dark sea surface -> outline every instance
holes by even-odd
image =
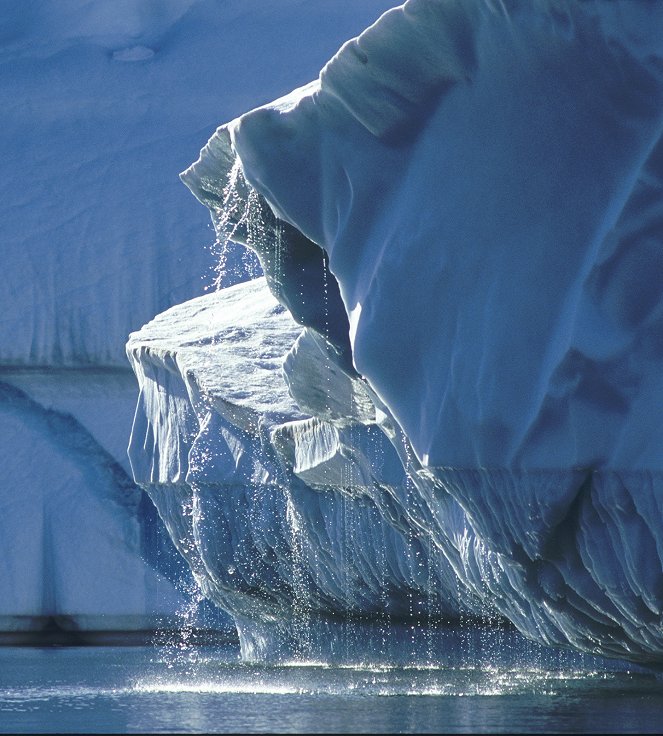
[[[302,661],[273,665],[241,663],[235,645],[181,649],[154,646],[108,647],[0,647],[0,733],[14,733],[481,733],[558,732],[590,733],[663,732],[663,680],[648,672],[594,668],[578,657],[571,666],[563,655],[543,666],[535,661],[505,664],[418,664],[391,666],[384,664],[334,665]]]

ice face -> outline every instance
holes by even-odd
[[[552,467],[601,466],[661,469],[651,406],[662,390],[654,366],[660,326],[658,291],[652,287],[662,273],[655,238],[660,229],[661,78],[655,55],[639,60],[632,36],[642,17],[625,12],[624,30],[609,28],[571,2],[563,19],[539,6],[516,2],[509,19],[485,3],[413,2],[391,12],[327,64],[318,87],[286,112],[268,106],[243,116],[228,127],[248,180],[280,214],[326,250],[350,319],[354,364],[396,416],[423,465]],[[413,102],[419,88],[414,74],[407,97],[402,79],[383,66],[382,48],[389,47],[404,73],[436,34],[452,33],[462,47],[448,46],[454,59],[434,62],[454,69],[458,80],[437,86],[439,102],[424,114]],[[406,134],[382,132],[365,118],[368,114],[405,124]],[[418,18],[451,6],[460,17],[423,27]],[[652,5],[649,27],[660,27],[660,11]],[[412,25],[425,37],[414,44]]]
[[[350,623],[357,615],[388,632],[401,620],[429,625],[434,617],[508,617],[521,632],[539,642],[650,664],[659,662],[661,589],[657,561],[661,544],[660,475],[644,471],[589,473],[582,469],[549,470],[422,468],[404,435],[362,379],[344,374],[314,333],[301,330],[259,279],[172,308],[132,336],[127,349],[142,388],[130,447],[135,479],[149,492],[177,546],[206,595],[235,617],[246,657],[330,656],[355,636]]]
[[[3,381],[0,385],[0,424],[6,441],[1,444],[5,487],[12,490],[2,497],[2,544],[6,552],[0,574],[0,621],[3,629],[39,627],[39,621],[51,616],[67,620],[74,629],[155,629],[159,618],[173,616],[184,600],[170,580],[145,563],[145,535],[146,518],[140,518],[141,492],[112,457],[71,414],[46,408],[12,385]],[[31,466],[33,483],[24,484],[25,468]],[[33,463],[36,456],[42,463]]]
[[[435,581],[433,599],[447,612],[497,610],[527,636],[541,642],[660,666],[663,650],[661,483],[660,419],[661,271],[663,152],[663,5],[649,3],[510,2],[408,0],[344,46],[312,84],[220,127],[183,179],[216,218],[222,217],[219,195],[239,161],[245,181],[245,198],[260,196],[266,221],[288,223],[277,248],[265,241],[261,260],[282,304],[298,302],[279,275],[282,251],[297,260],[297,239],[324,252],[317,260],[336,278],[346,317],[354,367],[345,367],[312,320],[284,364],[290,396],[310,418],[287,418],[265,444],[224,427],[222,434],[236,462],[250,446],[251,469],[274,456],[307,490],[270,476],[291,495],[275,514],[290,557],[315,554],[346,533],[343,521],[308,488],[343,496],[344,478],[376,511],[353,528],[367,540],[381,524],[387,557],[401,559],[400,574],[357,550],[352,556],[365,591],[371,568],[386,570],[397,608],[419,584],[407,571],[405,539],[420,546],[418,557]],[[285,620],[289,605],[261,579],[261,595],[277,605],[270,615],[246,605],[248,590],[225,577],[217,600],[245,620]],[[307,565],[307,611],[372,609],[380,601],[325,590],[317,565]],[[226,509],[203,532],[193,529],[197,549],[233,535]],[[153,360],[138,349],[150,339],[150,331],[136,335],[133,352],[137,373]],[[298,534],[321,516],[330,540],[305,532],[306,546]],[[339,576],[350,571],[342,555],[326,562]],[[209,578],[201,549],[200,579]],[[229,456],[224,443],[210,458]],[[323,300],[319,293],[313,312],[319,316]],[[148,426],[158,412],[143,411]],[[239,539],[253,535],[250,523]]]
[[[203,591],[238,621],[247,656],[314,654],[340,636],[329,617],[345,623],[347,616],[404,617],[412,607],[423,616],[470,612],[458,599],[454,574],[442,554],[427,555],[425,545],[401,504],[409,483],[394,448],[379,427],[362,424],[371,401],[359,378],[350,379],[329,357],[317,338],[302,330],[270,292],[263,278],[231,287],[172,308],[132,335],[126,348],[142,389],[129,450],[135,479],[149,492],[182,555],[187,559]],[[335,406],[321,419],[304,413],[289,394],[281,366],[293,342],[296,347],[285,362],[291,387],[294,372],[300,385],[309,385],[314,375],[324,375],[326,387],[309,399],[310,406]],[[358,406],[355,413],[326,400],[327,396]]]
[[[182,563],[166,571],[165,559],[181,563],[173,549],[161,548],[153,505],[131,481],[127,447],[138,391],[124,352],[127,335],[167,307],[203,294],[218,275],[214,235],[206,212],[183,194],[178,175],[218,123],[307,81],[344,39],[360,30],[390,4],[387,0],[301,2],[297,0],[119,0],[111,6],[103,0],[31,0],[3,8],[0,19],[0,105],[3,131],[0,148],[5,174],[0,182],[2,245],[0,291],[0,375],[4,476],[0,499],[3,515],[0,557],[7,563],[0,575],[0,629],[41,616],[74,616],[81,628],[114,623],[132,628],[164,623],[184,601],[172,583],[191,579]],[[260,270],[257,259],[240,246],[227,248],[223,284],[235,283]],[[71,539],[74,520],[81,534]],[[300,44],[301,37],[316,39],[312,44]]]

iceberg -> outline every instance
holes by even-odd
[[[177,613],[187,599],[170,578],[177,565],[168,565],[169,547],[156,531],[156,519],[142,501],[142,493],[119,463],[72,414],[47,408],[4,378],[0,384],[0,425],[4,439],[1,452],[5,492],[0,500],[2,512],[1,535],[4,553],[0,573],[0,628],[2,641],[43,643],[47,637],[82,643],[112,640],[113,632],[152,631],[162,622],[164,626],[177,625]],[[30,468],[31,483],[25,483],[26,468]],[[163,552],[160,565],[156,557]]]
[[[210,211],[219,237],[245,243],[257,253],[265,278],[168,310],[131,337],[127,350],[142,389],[129,451],[136,480],[148,489],[205,593],[234,615],[246,652],[269,649],[271,639],[295,635],[314,618],[355,615],[401,620],[424,608],[440,616],[502,616],[533,642],[658,667],[663,660],[663,466],[659,447],[663,305],[659,285],[663,272],[663,4],[647,2],[407,0],[343,46],[312,83],[219,127],[181,179]]]

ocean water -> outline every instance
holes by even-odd
[[[347,665],[299,661],[272,665],[241,662],[235,645],[180,648],[153,646],[111,647],[0,647],[0,733],[12,733],[506,733],[525,732],[592,733],[663,732],[663,681],[649,672],[597,668],[560,656],[557,663],[513,662],[503,665],[456,663],[399,665],[359,663]]]

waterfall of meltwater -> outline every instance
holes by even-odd
[[[353,460],[353,447],[360,447],[365,428],[351,420],[345,429],[348,454],[341,470],[341,487],[335,490],[336,502],[326,506],[339,528],[331,536],[330,562],[337,567],[331,597],[320,589],[326,575],[309,529],[304,510],[286,481],[282,489],[290,559],[291,610],[283,615],[289,617],[292,654],[299,661],[310,659],[318,652],[319,644],[314,638],[322,601],[332,601],[342,638],[336,650],[349,662],[364,645],[369,628],[376,659],[385,661],[394,653],[393,642],[396,635],[406,661],[431,666],[439,660],[441,631],[437,630],[444,619],[445,603],[439,563],[442,553],[426,532],[427,513],[420,492],[416,461],[406,440],[403,445],[401,458],[405,471],[402,505],[394,530],[368,495]],[[242,267],[249,278],[260,275],[262,265],[271,288],[283,288],[282,260],[286,249],[282,227],[259,194],[245,180],[240,161],[234,161],[222,193],[222,205],[214,215],[218,259],[214,287],[223,289],[233,268],[230,255],[241,252]],[[321,285],[321,323],[316,328],[326,340],[330,335],[330,288],[333,277],[324,258]],[[476,621],[461,619],[461,635],[471,660],[475,659],[476,636],[470,631]],[[334,416],[333,385],[335,367],[331,365],[320,391],[327,397],[326,416]],[[395,568],[388,547],[401,536],[403,558]],[[492,607],[486,603],[483,613],[489,627],[498,626]],[[495,646],[494,637],[484,634],[478,644],[486,653]],[[381,464],[382,447],[378,441],[369,456],[373,463]],[[187,651],[186,616],[179,648]],[[361,414],[351,393],[351,417]],[[377,479],[381,474],[378,466],[371,475]],[[467,557],[469,549],[460,550],[460,558]],[[253,510],[261,506],[254,497]],[[372,535],[367,526],[380,530]],[[397,585],[402,586],[398,603]],[[458,590],[458,602],[465,596]],[[252,494],[261,492],[256,486]]]
[[[259,213],[258,195],[245,181],[240,162],[237,158],[228,174],[227,180],[222,192],[222,206],[214,213],[213,220],[216,238],[211,247],[216,260],[214,267],[214,276],[212,288],[218,290],[244,278],[257,278],[262,272],[259,261],[254,251],[238,244],[250,245],[251,241],[259,242],[261,236],[262,220]]]

